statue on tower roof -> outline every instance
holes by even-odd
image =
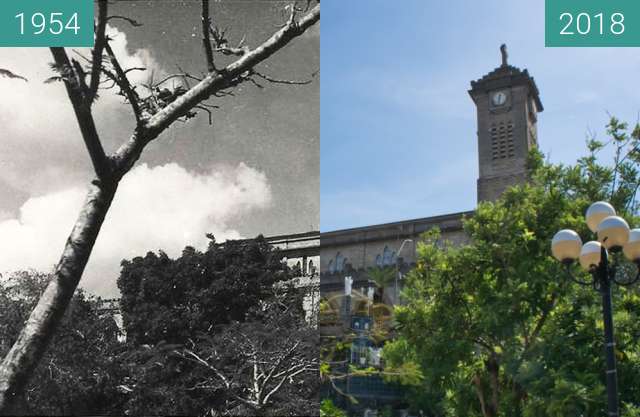
[[[502,60],[502,66],[506,66],[508,65],[507,60],[508,57],[507,48],[506,44],[503,43],[500,47],[501,54]]]

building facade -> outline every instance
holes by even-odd
[[[320,289],[322,301],[319,327],[324,349],[324,357],[338,376],[326,385],[323,393],[339,405],[349,410],[350,415],[374,416],[386,409],[396,415],[407,415],[402,388],[388,383],[374,373],[358,372],[358,369],[381,369],[380,351],[385,341],[394,336],[391,321],[393,306],[401,301],[399,295],[402,288],[403,275],[415,265],[417,244],[423,233],[437,227],[443,239],[459,246],[469,241],[462,228],[463,218],[474,215],[473,210],[443,215],[320,233]],[[468,93],[476,106],[479,177],[477,181],[477,202],[496,200],[508,187],[526,181],[526,163],[528,152],[537,145],[537,117],[543,109],[536,83],[526,69],[522,70],[508,63],[506,45],[500,47],[502,60],[501,65],[479,79],[471,81]],[[343,349],[331,349],[335,345]]]

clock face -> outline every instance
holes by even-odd
[[[495,106],[501,106],[505,104],[507,99],[507,95],[505,91],[501,91],[494,93],[492,96],[492,104]]]

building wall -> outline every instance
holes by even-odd
[[[326,233],[321,234],[320,255],[321,273],[339,272],[345,269],[348,263],[354,270],[366,269],[381,265],[395,265],[398,257],[402,259],[403,263],[410,264],[415,263],[415,251],[422,234],[436,227],[441,231],[442,240],[447,240],[456,245],[461,245],[469,240],[462,230],[462,218],[471,216],[474,212],[464,212],[449,215],[426,218]]]

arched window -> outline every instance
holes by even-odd
[[[383,265],[386,266],[390,265],[392,264],[393,252],[386,245],[383,251]]]
[[[338,272],[342,272],[344,268],[344,258],[339,251],[336,256],[336,271]]]
[[[330,260],[328,266],[329,271],[330,273],[334,273],[335,271],[335,265],[333,261],[334,260]]]
[[[381,267],[383,264],[382,256],[379,253],[376,257],[376,258],[375,262],[378,267]]]

